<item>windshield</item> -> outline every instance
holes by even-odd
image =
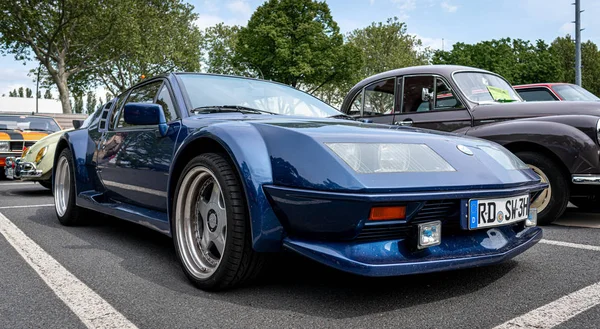
[[[276,114],[295,116],[326,117],[342,114],[338,110],[310,95],[288,86],[259,80],[234,77],[193,74],[182,74],[178,76],[183,83],[193,109],[213,107],[229,106],[221,110],[235,111],[235,106],[248,108]]]
[[[455,82],[469,100],[480,103],[483,102],[505,102],[522,101],[513,89],[511,85],[507,83],[504,79],[492,74],[479,72],[458,72],[453,75]]]
[[[583,88],[577,85],[567,84],[562,85],[555,85],[551,87],[565,100],[570,101],[600,101],[600,98],[599,98],[590,92]]]
[[[5,130],[36,131],[40,131],[55,132],[61,130],[60,128],[52,118],[37,117],[23,116],[10,116],[0,116],[0,131]]]

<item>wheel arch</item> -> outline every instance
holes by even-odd
[[[223,154],[232,166],[241,184],[246,200],[246,205],[249,216],[253,248],[257,251],[276,251],[280,249],[283,237],[283,229],[272,210],[261,185],[272,183],[272,174],[269,156],[262,138],[256,129],[247,125],[242,127],[236,126],[234,131],[224,127],[212,126],[195,132],[188,136],[176,151],[170,171],[167,196],[169,226],[172,231],[173,209],[176,188],[184,168],[191,159],[201,154],[208,153],[218,153]]]
[[[555,163],[557,164],[563,174],[568,178],[570,177],[570,171],[558,155],[551,150],[546,147],[531,141],[515,141],[503,146],[513,153],[524,152],[532,152],[539,153],[551,159]]]

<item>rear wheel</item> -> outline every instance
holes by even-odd
[[[525,151],[515,153],[518,157],[530,167],[535,173],[539,175],[542,182],[548,183],[549,187],[540,194],[536,200],[531,203],[531,207],[538,208],[538,224],[543,225],[547,225],[553,222],[563,214],[567,206],[569,199],[569,189],[567,180],[558,166],[553,160],[542,154],[534,152]]]
[[[56,214],[60,223],[67,226],[75,225],[79,222],[84,210],[76,205],[75,198],[75,181],[74,177],[72,153],[68,148],[62,150],[56,165],[54,190],[53,191],[55,203],[55,208]]]
[[[264,256],[252,250],[249,218],[242,187],[230,163],[220,154],[210,153],[198,156],[191,160],[184,169],[175,193],[172,227],[174,242],[177,255],[187,276],[197,287],[207,290],[219,290],[238,285],[258,274],[264,262]]]

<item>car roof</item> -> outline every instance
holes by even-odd
[[[513,87],[516,89],[528,88],[539,87],[551,87],[557,85],[571,85],[570,83],[558,82],[552,82],[550,83],[536,83],[528,84],[514,85]]]
[[[420,66],[415,66],[403,68],[396,69],[387,71],[374,75],[362,80],[359,84],[367,83],[378,80],[395,76],[417,74],[437,74],[441,75],[448,76],[457,71],[468,71],[483,72],[492,74],[496,74],[486,70],[467,66],[455,65],[422,65]]]

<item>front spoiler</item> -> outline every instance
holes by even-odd
[[[288,237],[284,239],[284,247],[316,261],[343,271],[359,275],[377,277],[416,274],[482,266],[500,263],[513,258],[531,247],[542,239],[543,233],[541,228],[536,227],[524,228],[521,232],[512,232],[512,228],[504,227],[478,231],[472,234],[443,237],[441,245],[425,249],[417,253],[411,251],[404,246],[403,241],[394,240],[358,243],[346,242],[318,242]],[[506,239],[506,244],[497,248],[486,249],[491,245],[485,245],[486,237],[493,237],[488,232],[495,230],[495,237],[499,231]]]

